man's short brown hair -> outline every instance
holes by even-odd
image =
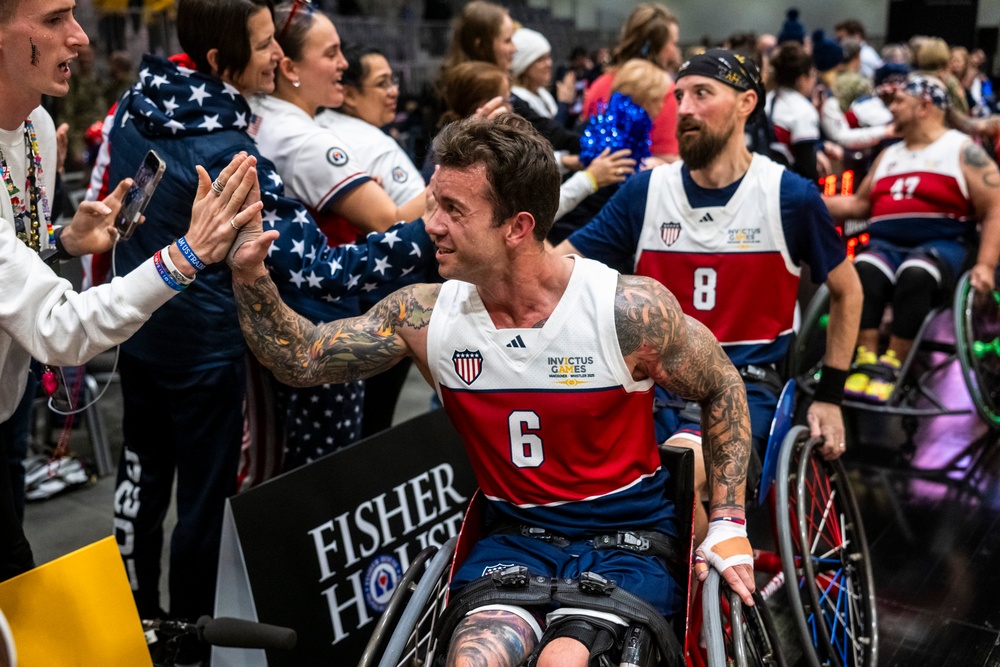
[[[446,125],[433,141],[434,162],[445,168],[465,169],[481,163],[485,168],[488,190],[485,194],[492,204],[494,225],[499,226],[522,210],[531,214],[535,219],[534,237],[539,241],[544,240],[552,225],[559,205],[560,180],[552,146],[529,122],[514,114],[504,113],[493,119],[485,119],[474,116]]]

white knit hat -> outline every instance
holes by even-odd
[[[547,39],[537,31],[525,28],[519,28],[513,35],[512,40],[517,49],[513,57],[512,66],[512,74],[514,78],[518,77],[537,60],[546,54],[551,52],[551,46]]]

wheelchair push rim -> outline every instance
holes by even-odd
[[[759,593],[754,593],[755,606],[751,607],[744,606],[738,595],[732,591],[716,570],[711,569],[702,590],[701,603],[702,622],[709,631],[704,634],[707,645],[706,666],[714,667],[787,667],[787,662],[779,642],[776,628],[765,601]]]
[[[995,290],[990,297],[978,297],[971,285],[970,273],[966,272],[962,277],[956,291],[953,309],[955,324],[956,349],[962,371],[962,376],[977,411],[983,421],[993,429],[1000,428],[1000,297]]]
[[[779,543],[790,601],[809,664],[837,667],[868,667],[877,664],[878,638],[874,585],[868,548],[856,503],[843,467],[839,461],[825,462],[813,453],[818,443],[808,439],[808,429],[798,427],[790,433],[782,454],[779,474],[786,483],[778,485],[778,525]],[[802,544],[808,545],[807,557],[803,557]]]

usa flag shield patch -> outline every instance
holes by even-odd
[[[681,230],[681,226],[679,222],[666,222],[661,225],[660,231],[662,240],[668,247],[673,245],[678,240]]]
[[[460,351],[456,350],[453,355],[453,361],[456,373],[467,385],[471,385],[479,376],[482,370],[483,360],[482,354],[478,350],[472,351],[468,350]]]

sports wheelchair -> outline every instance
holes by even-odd
[[[628,662],[624,651],[622,664],[709,667],[726,665],[782,667],[788,664],[767,601],[778,590],[786,591],[801,641],[801,663],[812,666],[865,667],[876,665],[878,641],[873,580],[860,518],[842,467],[837,462],[825,463],[812,454],[818,443],[809,439],[807,429],[791,426],[795,383],[786,384],[772,428],[758,498],[772,497],[771,505],[788,509],[775,513],[779,553],[755,552],[755,571],[765,579],[754,595],[755,606],[747,608],[712,569],[699,597],[694,599],[686,617],[678,615],[671,625],[677,643],[657,646],[658,662]],[[431,547],[420,553],[403,577],[375,629],[358,667],[432,664],[447,647],[441,644],[441,628],[451,572],[464,555],[456,537],[438,549]],[[687,536],[686,561],[679,572],[686,572],[688,593],[692,585],[689,566],[693,557],[694,457],[690,449],[662,446],[661,462],[670,472],[667,493],[682,507],[692,508],[678,517],[680,534]],[[471,508],[462,531],[463,542],[480,526]],[[626,651],[632,637],[625,637]]]
[[[997,453],[995,445],[1000,438],[1000,294],[978,295],[971,286],[969,272],[959,279],[951,303],[932,309],[922,324],[910,352],[902,362],[896,385],[889,401],[883,405],[852,401],[843,403],[848,442],[890,452],[892,464],[914,476],[932,481],[960,484],[973,489],[983,467]],[[806,310],[791,358],[791,375],[799,378],[804,391],[811,394],[822,360],[829,306],[829,294],[824,285],[818,291]],[[920,467],[915,459],[917,451],[916,437],[931,419],[970,417],[977,415],[984,427],[966,445],[941,464],[930,467]],[[954,395],[943,395],[947,373],[955,372],[955,361],[972,405],[955,405]],[[899,440],[901,434],[903,439],[894,449],[885,446],[894,439]]]

